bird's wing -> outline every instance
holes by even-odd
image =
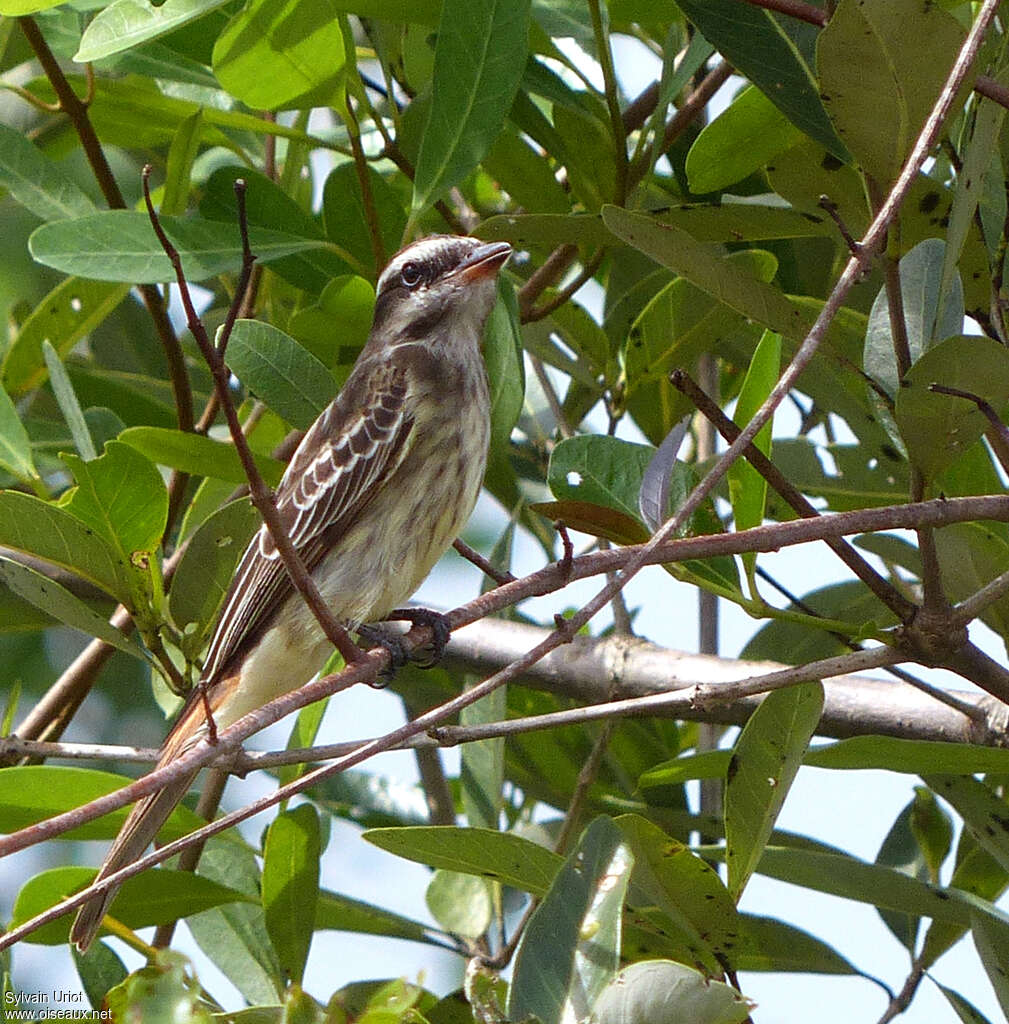
[[[280,520],[309,572],[348,529],[406,454],[414,419],[405,408],[409,382],[401,369],[373,365],[370,371],[348,381],[340,395],[320,416],[300,444],[278,488],[276,498]],[[265,524],[247,547],[228,593],[204,663],[203,680],[211,683],[241,643],[261,626],[292,590],[290,578]]]

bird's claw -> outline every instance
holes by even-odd
[[[427,669],[436,666],[440,661],[450,638],[451,630],[447,616],[435,610],[422,607],[396,608],[386,616],[387,620],[397,620],[410,622],[414,626],[428,626],[432,631],[432,643],[416,650],[410,656],[412,662],[420,668]]]

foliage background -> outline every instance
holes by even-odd
[[[231,181],[247,179],[253,246],[263,266],[229,347],[234,392],[268,481],[280,473],[271,455],[291,427],[306,427],[346,373],[366,333],[375,271],[405,237],[448,228],[512,241],[518,250],[486,341],[496,400],[486,515],[467,538],[498,565],[529,573],[559,552],[550,517],[621,544],[644,541],[657,526],[638,511],[642,473],[649,464],[672,472],[670,512],[712,461],[699,416],[676,469],[653,449],[693,406],[665,376],[682,365],[744,423],[764,398],[828,296],[850,253],[819,197],[829,195],[845,228],[861,238],[912,148],[970,26],[993,5],[885,0],[768,12],[738,0],[498,3],[288,0],[43,5],[3,0],[2,270],[0,292],[11,325],[0,371],[0,543],[65,569],[58,590],[17,557],[3,561],[0,656],[29,708],[61,671],[85,694],[99,674],[73,667],[74,646],[52,617],[118,644],[96,680],[110,719],[93,696],[83,704],[71,735],[158,740],[149,661],[164,647],[184,673],[199,654],[239,539],[254,521],[243,506],[208,521],[201,546],[164,593],[156,566],[242,482],[233,451],[192,436],[211,385],[191,338],[162,314],[154,286],[172,276],[140,207],[139,167],[154,164],[155,197],[216,328],[234,289],[239,256]],[[882,974],[864,916],[853,966],[786,927],[737,919],[732,903],[757,871],[865,902],[909,953],[907,971],[888,965],[889,1013],[971,1015],[965,997],[995,1020],[1005,1008],[1005,917],[993,906],[1009,880],[998,706],[979,704],[971,683],[1006,697],[1004,573],[1009,563],[1005,507],[943,529],[858,537],[882,583],[869,592],[866,567],[814,595],[804,559],[760,560],[806,601],[786,609],[749,555],[737,559],[709,504],[690,523],[712,546],[676,572],[764,622],[740,653],[798,663],[840,654],[861,668],[847,641],[881,643],[902,662],[946,665],[937,682],[959,691],[953,727],[937,702],[913,717],[858,701],[844,733],[826,708],[821,735],[896,733],[910,741],[843,748],[852,767],[898,767],[920,790],[873,842],[854,834],[844,848],[877,860],[876,874],[806,838],[771,830],[820,713],[817,684],[779,692],[743,735],[655,718],[606,727],[579,720],[575,695],[510,686],[474,713],[492,721],[561,709],[573,712],[566,729],[465,748],[447,788],[425,775],[434,821],[458,820],[553,842],[565,810],[568,848],[604,867],[588,890],[530,846],[510,890],[439,871],[427,895],[443,942],[471,955],[491,918],[551,878],[550,896],[518,955],[508,1014],[604,1011],[619,958],[651,964],[634,992],[669,989],[668,957],[718,977],[738,956],[743,993],[751,994],[748,968],[779,971],[757,1015],[809,1014],[799,971]],[[1001,411],[1009,397],[1002,305],[1005,245],[1004,24],[995,19],[924,172],[912,184],[882,253],[852,289],[794,395],[798,424],[780,416],[772,456],[789,481],[825,511],[886,510],[933,496],[1002,495],[1000,437],[969,403],[928,394],[933,379],[979,395]],[[312,866],[333,820],[375,826],[417,825],[416,801],[382,791],[388,766],[375,764],[351,786],[330,781],[270,828],[258,910],[203,881],[145,874],[115,910],[128,927],[167,921],[204,900],[202,948],[235,979],[252,969],[237,954],[240,919],[254,934],[255,1004],[286,999],[288,1013],[320,1014],[298,987],[312,925],[431,938],[432,933],[317,892]],[[129,980],[104,946],[78,965],[91,998],[118,984],[112,1004],[201,1011],[177,963]],[[50,774],[9,767],[0,779],[5,832],[85,799],[86,772],[65,766]],[[670,625],[673,581],[656,568],[650,584],[591,626],[689,648],[688,628]],[[716,495],[723,525],[792,524],[786,502],[740,463]],[[372,840],[441,869],[492,863],[500,838],[459,830],[433,855],[422,831],[401,830]],[[396,682],[411,717],[496,666],[460,640],[445,669]],[[648,878],[648,858],[699,833],[728,836],[728,891],[685,849],[678,874]],[[222,839],[202,869],[259,900],[259,861]],[[942,997],[920,979],[969,925],[973,971]],[[85,880],[67,868],[26,885],[11,913],[18,923]],[[456,1004],[404,989],[388,1012],[400,1020],[416,1002],[430,1021],[470,1019]],[[989,629],[986,660],[954,630],[950,604],[980,594],[970,610]],[[631,41],[651,54],[656,82],[627,87],[612,62]],[[554,609],[584,604],[596,587],[559,592],[559,607],[527,601],[515,616],[549,625]],[[617,895],[565,939],[561,911],[606,890]],[[132,611],[143,646],[102,623],[118,600]],[[724,814],[707,794],[698,817],[695,779],[729,779]],[[701,994],[714,1020],[742,1019],[714,985]],[[332,738],[306,710],[295,746]],[[449,581],[445,604],[475,596],[479,582]],[[719,913],[698,913],[691,895],[708,884]],[[816,935],[842,946],[846,924],[834,918]],[[366,692],[351,719],[370,720],[377,698]],[[48,864],[65,865],[73,848],[55,843]],[[944,915],[926,881],[946,884]],[[328,859],[364,843],[332,840]],[[89,835],[108,838],[118,826],[104,818]],[[735,746],[735,767],[708,747]],[[58,739],[59,719],[35,733]],[[259,851],[260,822],[244,833]]]

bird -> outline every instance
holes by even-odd
[[[482,485],[490,436],[490,396],[480,342],[496,298],[498,274],[513,250],[507,242],[486,242],[467,236],[433,235],[411,243],[394,255],[378,278],[373,321],[369,336],[345,384],[301,440],[274,495],[280,520],[335,618],[352,631],[381,620],[411,596],[468,520]],[[253,537],[240,560],[206,653],[200,677],[160,750],[158,768],[175,760],[212,732],[207,719],[207,707],[218,731],[263,704],[308,682],[322,667],[333,648],[288,575],[265,523]],[[97,882],[139,858],[195,780],[196,771],[137,801],[98,871]],[[69,937],[82,952],[92,944],[115,894],[114,887],[80,906]]]

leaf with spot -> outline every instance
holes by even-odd
[[[32,496],[15,491],[1,491],[0,496],[0,542],[3,546],[35,556],[74,573],[122,601],[130,601],[130,591],[117,558],[115,548],[105,541],[104,537],[65,509]]]
[[[884,3],[867,3],[862,0],[840,0],[826,27],[818,34],[816,60],[824,107],[839,135],[862,168],[884,188],[896,178],[941,90],[965,35],[957,20],[933,0],[888,0]]]
[[[809,41],[814,37],[808,26],[788,26],[788,19],[778,19],[768,11],[755,6],[741,5],[733,0],[684,0],[678,5],[705,37],[743,74],[762,90],[796,127],[823,145],[838,158],[847,161],[849,156],[844,144],[834,130],[821,102],[819,85],[813,72]]]
[[[130,291],[130,285],[72,277],[60,282],[35,308],[21,326],[16,336],[3,354],[0,370],[3,385],[13,396],[17,397],[43,384],[48,374],[43,355],[42,343],[48,340],[61,358],[65,357],[81,339],[99,325],[115,310]]]
[[[248,498],[229,503],[208,517],[193,534],[178,563],[169,594],[169,609],[174,623],[183,635],[182,650],[190,659],[197,658],[209,639],[216,622],[218,612],[244,550],[262,521]]]
[[[669,836],[654,824],[637,815],[625,815],[616,819],[634,855],[635,863],[628,903],[631,908],[638,905],[655,906],[661,912],[663,927],[683,943],[694,964],[709,977],[719,977],[724,967],[732,962],[744,928],[729,893],[716,871],[687,847]]]
[[[1009,945],[1007,945],[1007,929],[1005,925],[996,924],[991,917],[976,912],[972,919],[972,935],[976,949],[997,997],[1002,1012],[1009,1020]]]
[[[634,861],[622,832],[609,817],[597,817],[585,831],[578,844],[557,873],[547,893],[527,923],[516,955],[509,995],[508,1014],[514,1021],[533,1016],[544,1024],[559,1024],[567,1020],[582,1020],[619,966],[623,901]]]
[[[934,383],[971,393],[985,400],[996,410],[1002,410],[1009,401],[1009,351],[999,342],[983,336],[956,335],[936,344],[917,359],[905,377],[896,396],[894,417],[911,460],[927,480],[931,481],[955,461],[982,436],[990,424],[972,400],[931,392],[928,387]]]
[[[65,587],[22,563],[0,556],[0,583],[29,602],[66,625],[91,637],[96,637],[146,663],[148,658],[142,648],[130,637],[111,624],[106,615],[100,614]]]
[[[925,774],[923,779],[935,793],[951,804],[964,820],[965,825],[977,841],[1005,870],[1009,871],[1009,805],[982,782],[969,775],[949,775]]]
[[[106,445],[105,455],[88,462],[76,456],[64,454],[63,459],[78,483],[66,497],[64,507],[115,552],[118,578],[129,588],[131,606],[136,609],[142,608],[153,587],[151,561],[163,535],[168,512],[168,496],[162,477],[154,465],[129,445],[114,440]]]
[[[774,691],[766,695],[743,729],[736,743],[727,774],[725,793],[726,853],[729,891],[737,901],[758,863],[821,715],[823,704],[823,688],[821,682],[809,682]]]

